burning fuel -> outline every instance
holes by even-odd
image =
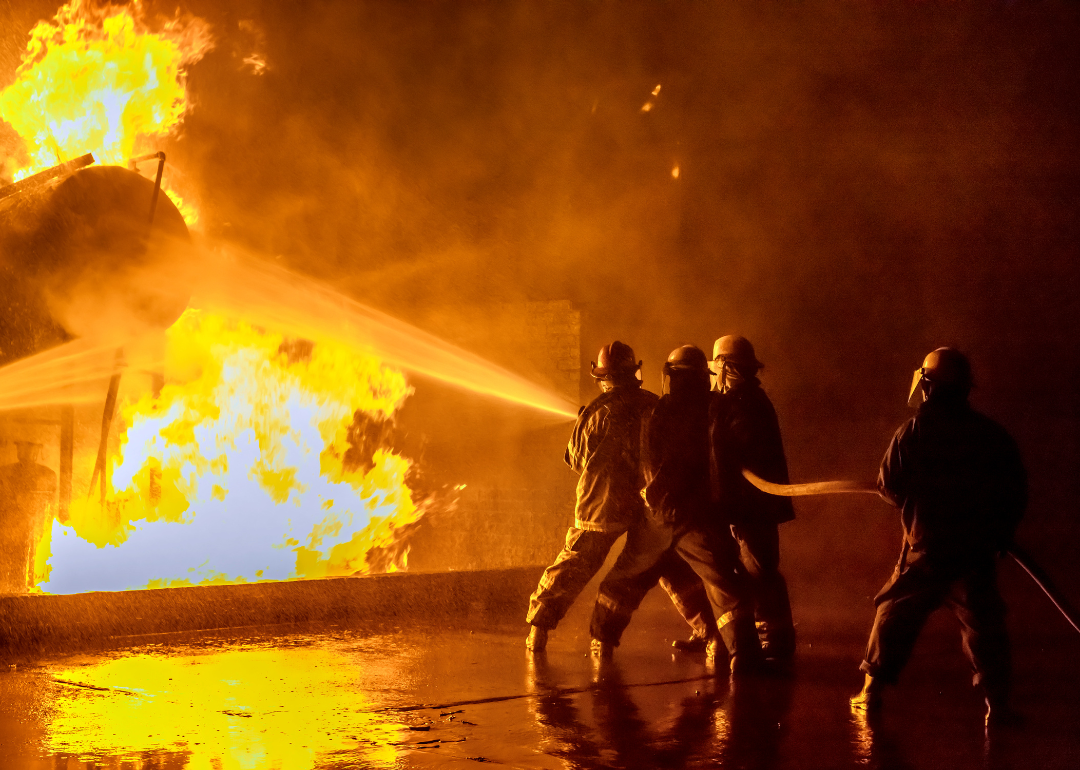
[[[17,180],[85,153],[93,153],[98,162],[122,165],[135,156],[158,148],[152,145],[178,128],[190,107],[186,90],[186,69],[213,47],[208,26],[198,18],[178,16],[151,29],[141,3],[97,7],[85,0],[72,0],[50,21],[41,21],[33,30],[15,80],[0,93],[0,113],[25,142],[20,154],[4,159],[0,174]],[[178,203],[190,224],[196,215],[191,205]],[[170,192],[174,200],[181,201],[174,191]]]
[[[301,343],[205,312],[189,311],[167,332],[164,387],[131,403],[122,409],[120,455],[102,505],[96,494],[73,502],[67,526],[57,521],[39,550],[51,552],[51,568],[39,577],[41,588],[54,593],[207,583],[319,577],[404,568],[408,550],[396,545],[398,530],[416,521],[422,513],[405,480],[411,463],[378,440],[386,433],[364,429],[388,423],[412,391],[402,374],[376,360],[327,342]]]

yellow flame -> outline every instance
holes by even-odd
[[[379,360],[327,342],[301,345],[298,355],[285,337],[205,312],[188,310],[167,333],[165,360],[166,383],[158,396],[148,394],[122,409],[121,459],[111,475],[112,491],[103,507],[95,496],[72,501],[68,527],[55,525],[51,537],[51,578],[60,592],[344,575],[372,571],[371,553],[395,545],[401,527],[419,519],[423,512],[405,482],[411,463],[385,446],[370,446],[363,460],[350,459],[350,432],[356,420],[389,421],[412,391],[401,372],[385,367]],[[123,564],[126,584],[109,586],[91,583],[95,570],[117,570]],[[138,572],[124,550],[130,548],[146,559],[146,549],[163,549]],[[378,568],[391,571],[405,566],[405,550]],[[239,537],[235,545],[214,541]]]
[[[18,179],[86,153],[93,153],[98,162],[123,165],[145,141],[163,138],[178,126],[189,106],[186,93],[186,68],[212,48],[207,25],[196,18],[177,18],[152,32],[145,21],[141,2],[123,6],[94,7],[84,0],[76,0],[61,8],[54,19],[36,24],[14,82],[0,93],[0,113],[25,142],[25,155],[5,158],[3,172]]]
[[[200,218],[198,209],[189,201],[183,198],[173,189],[163,182],[162,185],[162,190],[176,207],[182,216],[189,229],[197,226]]]

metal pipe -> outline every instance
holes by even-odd
[[[148,223],[151,228],[153,224],[166,158],[164,151],[156,152],[128,159],[128,169],[132,171],[137,171],[137,165],[145,160],[157,159],[158,163],[154,189],[152,195]]]
[[[148,228],[152,228],[161,186],[163,171],[166,159],[166,154],[162,151],[157,152],[158,164],[153,192],[151,202],[148,223]]]
[[[60,522],[66,522],[69,518],[72,489],[74,432],[74,407],[69,404],[60,407],[60,448],[58,493],[59,493],[58,509]]]
[[[55,178],[90,165],[96,162],[92,154],[88,153],[70,161],[64,162],[25,178],[15,183],[0,188],[0,199],[10,196],[41,185]]]
[[[122,373],[118,371],[111,376],[103,413],[101,433],[98,452],[92,477],[88,491],[88,498],[92,495],[94,485],[100,477],[100,498],[103,506],[106,500],[107,488],[106,459],[107,455],[107,447],[110,429],[114,417],[118,391]],[[117,349],[117,368],[123,365],[123,349]]]

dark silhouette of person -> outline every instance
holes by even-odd
[[[929,354],[915,374],[909,403],[919,412],[898,429],[881,464],[878,485],[881,496],[901,509],[904,536],[901,556],[892,576],[875,599],[877,611],[861,669],[865,674],[864,689],[850,700],[854,709],[873,712],[881,708],[883,687],[896,682],[930,613],[945,603],[960,619],[963,648],[974,672],[973,683],[983,689],[987,707],[987,726],[1016,720],[1008,705],[1011,680],[1010,648],[1005,622],[1006,609],[996,584],[996,557],[1008,548],[1027,503],[1026,474],[1015,442],[999,424],[971,408],[968,398],[972,383],[970,363],[960,351],[941,347]]]

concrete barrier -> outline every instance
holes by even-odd
[[[399,623],[404,625],[444,618],[463,618],[482,613],[524,618],[527,602],[543,568],[534,566],[506,569],[435,573],[396,573],[380,575],[219,586],[203,586],[62,595],[12,595],[0,597],[0,650],[10,653],[59,649],[76,649],[117,637],[160,633],[313,622],[349,625]]]

